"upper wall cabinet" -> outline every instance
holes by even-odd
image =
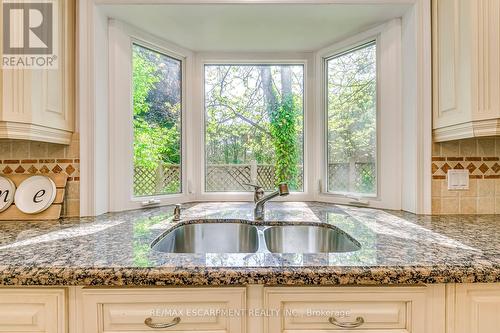
[[[9,9],[10,29],[27,30],[22,33],[10,31],[10,38],[15,41],[18,54],[30,53],[25,48],[44,47],[50,43],[53,52],[57,58],[58,64],[57,69],[23,68],[0,68],[0,89],[2,93],[0,100],[0,138],[21,139],[65,144],[69,144],[75,123],[75,0],[57,0],[52,3],[52,14],[48,14],[47,8],[24,9],[3,7],[0,12]],[[45,42],[46,34],[37,26],[50,23],[55,32],[51,41]],[[9,57],[10,53],[1,44],[2,62],[6,61],[3,56]],[[8,28],[9,24],[3,24],[0,30]],[[27,25],[26,21],[36,28],[32,29]],[[19,51],[19,47],[24,47],[23,51]]]
[[[475,137],[500,135],[500,0],[432,0],[433,75],[433,125],[435,141],[444,141]]]

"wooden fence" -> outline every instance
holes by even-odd
[[[206,167],[205,187],[207,192],[249,191],[251,189],[244,183],[257,183],[267,191],[274,190],[275,170],[274,165],[250,163],[252,164],[211,164]],[[328,185],[329,191],[372,193],[376,186],[376,172],[374,163],[354,162],[348,163],[329,163],[328,172],[329,180]],[[164,164],[156,169],[149,169],[136,167],[134,171],[134,195],[142,196],[166,193],[177,193],[181,191],[181,169],[179,165]],[[303,177],[302,166],[300,166],[297,182],[298,190],[303,188]]]
[[[158,168],[154,169],[139,167],[134,168],[133,188],[135,196],[146,196],[158,194],[173,193],[179,193],[181,190],[181,169],[180,165],[162,164]]]
[[[345,163],[330,163],[328,166],[328,191],[333,192],[368,193],[375,193],[376,189],[376,167],[374,163],[370,162],[365,162],[352,161]]]
[[[252,188],[244,184],[247,183],[258,184],[263,187],[265,191],[270,191],[275,189],[275,170],[274,165],[250,163],[252,164],[215,164],[207,165],[205,181],[207,192],[212,192],[243,191],[247,191]],[[303,184],[302,166],[299,166],[299,174],[297,178],[297,188],[302,190]]]

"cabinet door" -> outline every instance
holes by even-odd
[[[435,141],[446,141],[472,137],[493,136],[500,135],[500,72],[500,0],[432,0],[432,39],[433,69],[433,125]]]
[[[11,333],[16,332],[61,333],[65,333],[65,324],[64,291],[63,289],[7,288],[0,288],[0,332],[7,332]]]
[[[75,114],[75,19],[76,13],[75,0],[60,0],[53,3],[57,6],[58,24],[57,46],[58,69],[6,69],[0,70],[0,90],[1,94],[0,103],[0,138],[23,139],[68,144],[71,138],[71,134],[74,130]]]
[[[245,307],[245,288],[149,288],[147,289],[84,289],[80,291],[81,295],[82,322],[79,333],[138,332],[165,331],[207,333],[243,333],[245,329],[245,315],[242,311]]]
[[[472,92],[471,73],[472,60],[470,56],[471,36],[471,23],[470,12],[471,2],[460,0],[433,0],[432,5],[433,81],[433,128],[436,129],[471,121],[471,96]]]
[[[491,283],[493,284],[456,284],[455,315],[455,333],[498,333],[500,330],[500,284]]]
[[[472,52],[473,65],[472,69],[473,75],[472,81],[474,84],[472,92],[473,120],[480,121],[484,121],[494,119],[497,125],[500,121],[500,42],[500,1],[496,0],[477,0],[470,3],[475,3],[469,16],[475,17],[473,31],[478,33],[472,39],[473,43],[471,48]],[[475,133],[483,135],[499,135],[498,129],[494,131],[489,130],[476,126]]]
[[[401,288],[397,287],[379,287],[375,288],[349,287],[327,288],[323,287],[311,288],[278,288],[266,288],[264,302],[268,310],[280,315],[269,315],[266,320],[266,333],[273,333],[283,332],[290,333],[319,333],[348,331],[391,333],[426,333],[426,287]]]

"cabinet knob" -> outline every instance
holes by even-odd
[[[360,326],[364,323],[364,318],[362,317],[357,317],[355,321],[353,322],[340,322],[334,317],[330,317],[329,320],[330,323],[338,327],[345,328],[356,328]]]
[[[172,327],[180,323],[181,319],[180,317],[175,317],[171,322],[167,323],[154,323],[152,322],[152,318],[149,317],[145,319],[144,324],[151,328],[158,329],[160,329]]]

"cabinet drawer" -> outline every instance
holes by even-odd
[[[60,333],[64,333],[64,290],[60,289],[28,289],[24,288],[20,289],[8,289],[0,288],[0,332],[31,332]]]
[[[316,301],[286,302],[282,305],[284,324],[285,329],[333,329],[341,327],[329,322],[330,317],[337,321],[339,326],[346,322],[347,325],[355,323],[357,318],[362,318],[363,322],[359,327],[365,329],[373,328],[380,329],[403,329],[407,327],[406,322],[407,302],[399,301],[352,301],[348,302],[340,301],[320,302]]]
[[[172,324],[172,326],[162,330],[181,332],[242,332],[245,323],[244,314],[241,310],[245,308],[245,288],[218,288],[204,289],[195,288],[187,289],[125,289],[115,290],[89,289],[83,290],[84,326],[84,332],[146,332],[163,329],[150,327],[160,324]],[[148,317],[150,326],[144,322]]]
[[[270,316],[267,321],[268,332],[315,332],[357,330],[367,332],[423,332],[423,329],[419,330],[425,318],[425,293],[419,287],[411,288],[388,287],[368,288],[359,287],[351,288],[346,287],[330,288],[271,288],[265,291],[265,300],[267,307],[280,315]]]

